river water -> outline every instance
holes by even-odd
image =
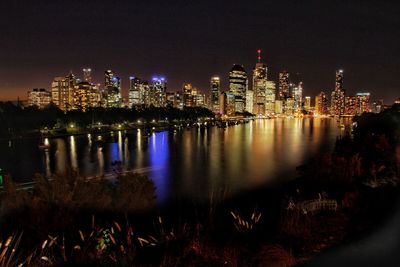
[[[134,170],[147,175],[154,181],[157,188],[157,200],[161,203],[171,198],[179,196],[191,199],[200,199],[209,198],[210,194],[219,190],[225,190],[230,195],[254,189],[272,182],[281,181],[294,178],[296,174],[295,167],[304,163],[311,157],[318,153],[331,151],[337,136],[343,133],[334,119],[326,118],[280,118],[267,120],[257,120],[223,129],[215,127],[204,129],[193,128],[180,130],[176,132],[156,132],[147,137],[141,130],[127,132],[116,131],[98,135],[80,135],[49,139],[50,149],[40,150],[36,139],[22,139],[9,142],[0,140],[0,167],[12,176],[14,180],[22,182],[31,180],[35,172],[50,176],[53,173],[64,173],[68,168],[77,170],[80,175],[91,176],[106,174],[119,170]],[[104,141],[101,147],[97,142],[98,138]]]

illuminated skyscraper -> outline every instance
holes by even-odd
[[[246,95],[246,106],[245,110],[250,113],[253,113],[254,101],[254,91],[252,90],[247,90]]]
[[[311,97],[309,96],[305,96],[304,99],[304,110],[307,111],[307,112],[311,110]]]
[[[235,64],[232,68],[229,73],[229,92],[233,94],[235,99],[235,111],[238,112],[243,112],[245,109],[246,97],[246,93],[248,85],[247,73],[242,65],[239,65]]]
[[[343,70],[336,71],[335,89],[332,93],[331,98],[331,114],[335,116],[340,116],[345,114],[345,92],[343,88]]]
[[[254,99],[253,113],[257,114],[258,115],[265,115],[266,111],[266,97],[267,91],[266,93],[267,87],[267,66],[263,63],[261,63],[261,50],[258,50],[258,62],[257,62],[253,71],[253,83],[252,83],[254,95],[253,97]]]
[[[365,112],[370,112],[370,93],[366,92],[368,93],[358,93],[356,94],[357,100],[357,113],[360,114],[364,113]]]
[[[105,104],[107,108],[113,108],[120,107],[122,106],[121,85],[121,79],[117,76],[115,74],[112,70],[109,70],[105,71],[105,85],[104,92]]]
[[[275,113],[275,106],[276,90],[276,86],[274,81],[266,80],[265,83],[265,109],[266,115],[270,115],[274,113]]]
[[[211,78],[210,86],[211,88],[211,107],[212,111],[216,114],[219,114],[220,112],[220,96],[221,92],[220,83],[220,78],[215,76]]]
[[[70,74],[65,77],[55,77],[52,83],[51,90],[52,102],[62,110],[67,111],[72,109],[73,101],[73,95],[74,87],[76,83],[76,77],[70,71]]]
[[[131,107],[135,106],[144,105],[145,103],[145,93],[146,87],[144,82],[140,79],[136,77],[130,77],[129,80],[130,83],[129,88],[129,102],[128,106]]]
[[[296,86],[295,84],[292,88],[291,96],[294,101],[294,112],[297,113],[301,111],[302,107],[302,98],[303,84],[302,82],[298,82],[300,83]]]
[[[149,93],[150,104],[156,107],[165,107],[167,103],[166,102],[166,95],[167,85],[165,77],[161,77],[155,76],[152,79],[152,83],[150,84]]]
[[[321,92],[317,97],[316,95],[315,102],[315,111],[317,115],[328,115],[328,100],[325,93],[323,92]]]
[[[345,96],[345,115],[352,116],[356,115],[357,113],[357,108],[358,110],[357,103],[357,98],[354,96]]]
[[[85,111],[87,111],[87,109],[92,107],[96,107],[100,105],[101,99],[99,89],[97,86],[86,81],[82,81],[74,86],[73,99],[73,109]]]
[[[195,103],[194,104],[194,99],[192,91],[193,91],[193,88],[191,83],[184,83],[182,88],[183,94],[183,106],[186,107],[194,107]]]
[[[289,76],[290,76],[289,72],[285,71],[283,71],[279,73],[279,96],[278,96],[280,100],[283,100],[289,97],[290,96],[289,91],[290,83]]]

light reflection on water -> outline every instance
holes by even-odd
[[[0,154],[0,167],[9,171],[16,180],[27,180],[36,172],[40,172],[48,176],[52,173],[64,173],[69,169],[76,169],[81,175],[88,176],[101,175],[112,172],[117,166],[124,170],[131,169],[147,175],[153,180],[156,186],[158,202],[162,202],[175,195],[191,198],[207,198],[211,194],[224,189],[232,193],[255,188],[277,179],[289,179],[294,177],[296,167],[319,151],[330,151],[340,131],[335,120],[331,119],[292,119],[257,120],[249,123],[221,129],[214,127],[206,129],[194,128],[173,132],[157,132],[148,136],[139,129],[128,133],[120,131],[99,136],[85,135],[50,139],[51,148],[47,151],[39,150],[33,140],[20,140],[10,148],[5,140],[0,142],[0,148],[10,150],[9,156]],[[97,143],[102,140],[101,146]],[[16,162],[18,167],[14,168]]]

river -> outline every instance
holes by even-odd
[[[176,132],[156,132],[147,137],[139,129],[131,132],[115,131],[99,135],[80,135],[49,139],[50,149],[40,150],[36,139],[18,139],[11,142],[0,140],[0,167],[12,176],[14,180],[21,182],[31,180],[35,172],[49,176],[54,173],[63,173],[69,168],[77,170],[80,175],[87,176],[101,175],[120,170],[133,170],[148,175],[156,184],[157,202],[162,203],[173,197],[180,196],[191,199],[207,199],[213,192],[224,190],[230,195],[251,190],[269,183],[294,178],[296,174],[295,167],[304,163],[311,157],[318,153],[331,151],[337,136],[342,133],[334,119],[326,118],[279,118],[267,120],[257,120],[223,129],[215,127],[203,129],[193,128],[180,130]],[[97,142],[98,138],[104,141],[101,147]]]

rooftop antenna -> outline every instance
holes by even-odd
[[[260,49],[257,50],[258,56],[258,63],[262,62],[261,61],[261,54],[262,50]]]

